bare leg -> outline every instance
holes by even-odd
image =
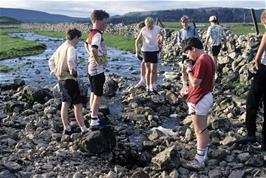
[[[194,128],[197,141],[197,148],[206,148],[208,144],[209,140],[209,131],[207,129],[204,131],[203,131],[207,126],[207,116],[204,116],[192,115],[192,119],[193,125]]]
[[[145,70],[146,72],[145,68],[145,64],[143,60],[141,63],[141,77],[144,81],[142,82],[146,83],[145,76]]]
[[[92,111],[92,107],[94,98],[94,94],[95,93],[91,92],[90,97],[90,111]]]
[[[61,111],[61,119],[65,130],[69,125],[68,116],[68,110],[69,104],[66,102],[62,102]]]
[[[154,84],[156,84],[157,76],[157,64],[156,63],[152,63],[151,66],[151,82],[152,86]]]
[[[149,63],[145,63],[145,67],[146,73],[145,77],[146,83],[146,85],[149,89],[149,87],[151,83],[150,79],[152,78],[150,78],[151,72],[151,64]]]
[[[78,123],[80,128],[84,127],[84,122],[82,114],[82,104],[78,104],[74,105],[74,111],[75,117]]]
[[[91,110],[92,111],[91,116],[93,117],[98,116],[98,112],[101,101],[102,96],[101,98],[101,96],[94,95],[94,97]]]

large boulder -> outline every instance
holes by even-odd
[[[175,168],[178,168],[180,164],[180,157],[179,152],[176,146],[174,145],[170,147],[165,149],[165,150],[159,153],[154,157],[153,157],[151,162],[157,167],[162,170],[171,170]]]
[[[28,101],[33,102],[37,102],[43,104],[49,100],[49,99],[53,98],[53,95],[51,91],[47,88],[40,88],[27,86],[23,88],[22,96],[28,100]]]
[[[91,154],[100,154],[106,152],[111,152],[115,146],[116,144],[116,137],[114,131],[114,129],[110,126],[109,126],[102,129],[94,131],[92,131],[83,136],[84,137],[80,140],[79,147],[81,151]]]
[[[114,80],[111,78],[107,78],[107,79],[104,85],[103,92],[104,96],[111,97],[115,96],[116,92],[118,88],[118,82]]]

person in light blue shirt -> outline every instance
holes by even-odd
[[[200,39],[199,35],[198,34],[197,29],[189,24],[189,17],[185,15],[183,16],[182,16],[180,20],[182,27],[182,29],[178,31],[177,36],[177,43],[180,48],[182,48],[181,45],[182,47],[182,42],[187,39],[191,37],[195,37]],[[188,57],[184,54],[182,54],[182,62]]]

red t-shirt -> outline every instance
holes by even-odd
[[[193,77],[203,80],[202,81],[199,87],[193,88],[190,84],[189,86],[187,102],[194,103],[192,104],[197,104],[206,94],[212,91],[213,87],[214,78],[215,74],[215,65],[211,57],[207,54],[202,54],[197,60],[192,69],[192,73]]]

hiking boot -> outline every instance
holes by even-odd
[[[186,168],[192,170],[203,170],[201,169],[205,168],[205,161],[200,162],[196,159],[193,160],[188,162],[183,166]]]
[[[64,129],[63,131],[63,135],[71,135],[72,133],[71,129],[70,131],[68,130],[66,130]]]
[[[139,81],[135,86],[135,88],[138,88],[144,86],[146,84],[142,81]]]
[[[238,143],[242,144],[249,143],[255,143],[257,141],[255,136],[247,136],[249,135],[245,136],[241,138],[237,141],[235,142]]]

